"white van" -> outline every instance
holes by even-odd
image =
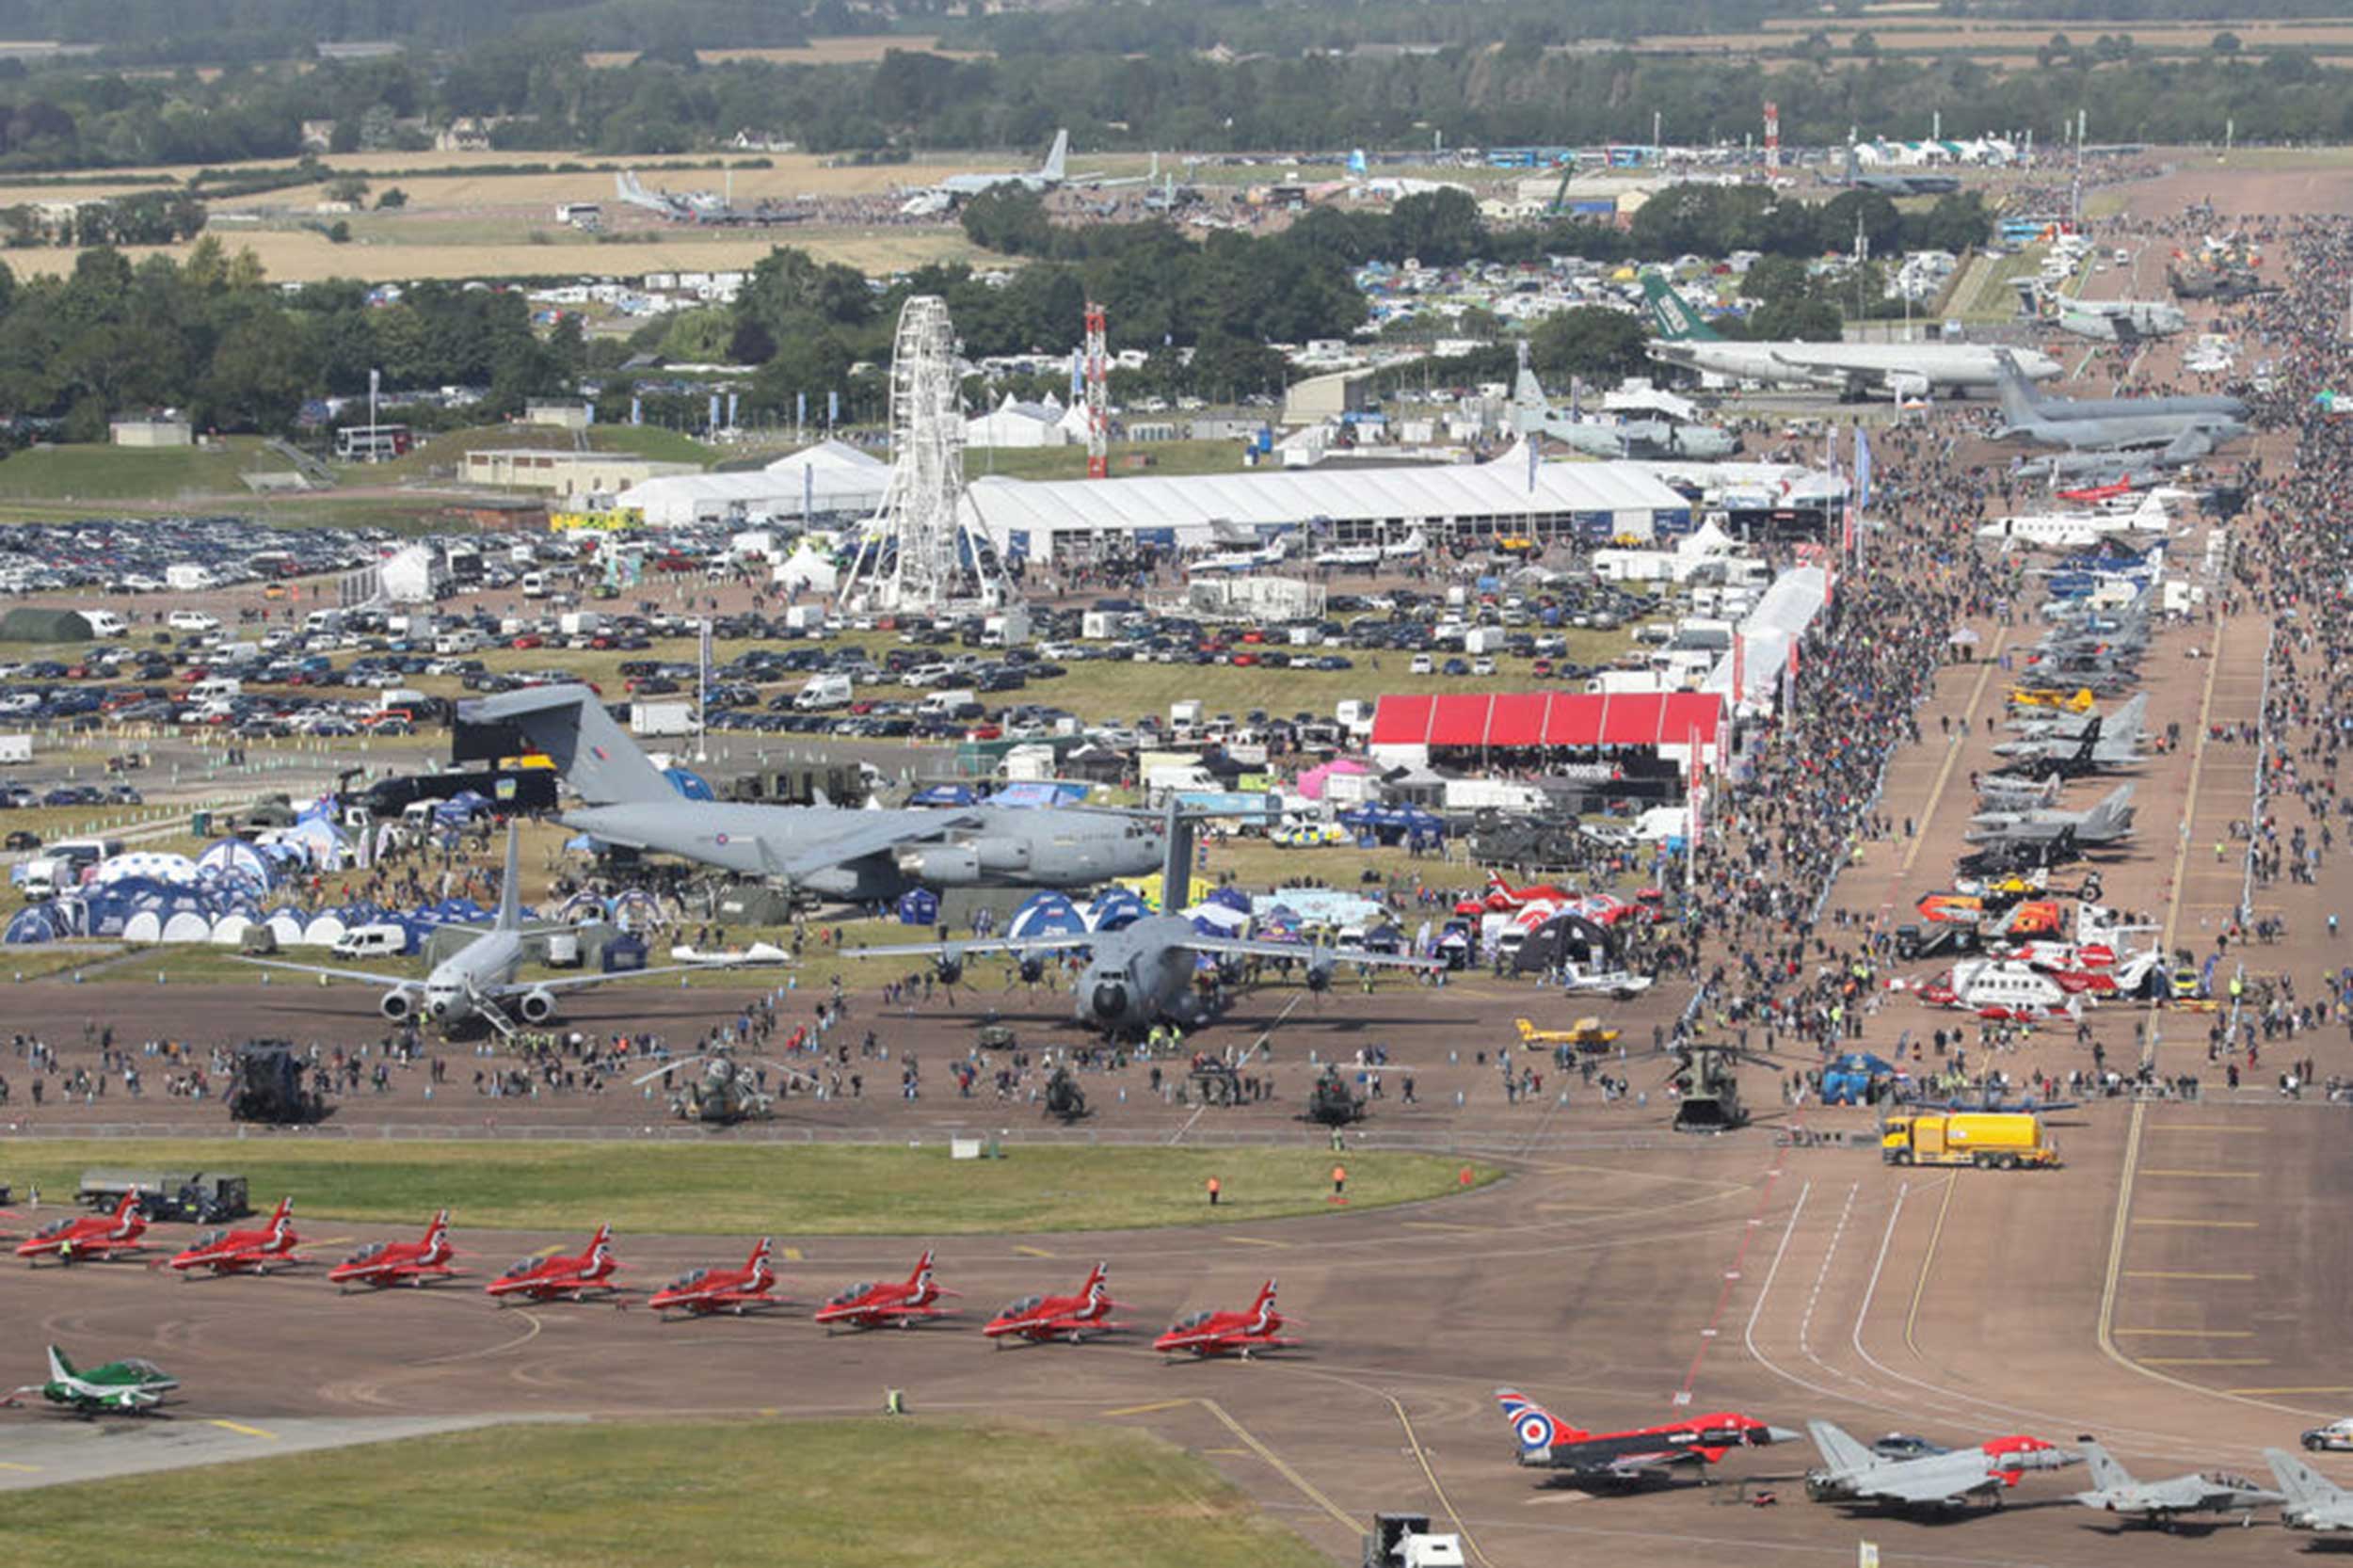
[[[948,689],[930,693],[920,703],[917,711],[919,715],[926,717],[946,717],[960,706],[978,701],[977,693],[970,689]]]
[[[201,704],[236,697],[242,695],[242,682],[237,678],[213,677],[194,683],[186,693],[190,701]]]
[[[182,609],[171,612],[168,619],[168,626],[172,632],[205,632],[216,631],[222,626],[217,616],[197,610]]]
[[[434,653],[444,656],[472,654],[480,650],[482,644],[480,634],[470,628],[457,631],[440,633],[434,640]]]
[[[123,618],[110,611],[100,609],[83,609],[76,612],[88,627],[92,635],[101,639],[126,636],[129,629]]]
[[[406,953],[408,934],[403,926],[390,923],[362,925],[347,932],[334,942],[330,951],[335,959],[346,961],[381,957],[396,957]]]
[[[794,697],[793,706],[796,711],[807,712],[846,706],[854,700],[853,680],[846,674],[825,673],[813,675]]]
[[[523,575],[520,585],[520,592],[525,599],[539,599],[547,597],[551,590],[546,573],[533,571]]]

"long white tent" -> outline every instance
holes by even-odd
[[[1504,456],[1482,464],[1314,469],[1308,471],[1039,482],[986,477],[969,483],[965,503],[1001,552],[1041,559],[1121,540],[1176,547],[1205,546],[1248,530],[1266,535],[1289,528],[1308,529],[1318,544],[1395,543],[1418,531],[1432,540],[1577,536],[1592,542],[1681,534],[1693,525],[1690,502],[1633,464],[1614,462],[1534,462],[1516,447]]]
[[[649,524],[678,527],[700,520],[838,520],[869,515],[877,507],[888,481],[889,465],[884,458],[844,442],[827,440],[749,472],[719,472],[658,477],[630,488],[616,498],[617,505],[638,509]]]

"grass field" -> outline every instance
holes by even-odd
[[[0,501],[88,501],[101,497],[160,501],[200,494],[247,493],[238,476],[244,472],[282,472],[292,468],[283,458],[264,450],[259,439],[232,437],[216,446],[149,449],[91,445],[29,447],[0,461]]]
[[[880,60],[885,54],[893,50],[939,54],[952,58],[986,58],[986,53],[940,49],[936,36],[883,34],[823,37],[800,47],[697,49],[697,61],[707,66],[744,61],[806,65],[865,63]],[[583,62],[595,69],[631,65],[638,56],[633,51],[599,51],[583,54]]]
[[[350,277],[374,282],[549,276],[635,277],[653,271],[749,269],[776,247],[797,247],[821,262],[840,262],[870,274],[886,274],[950,261],[998,262],[952,228],[826,228],[800,226],[758,235],[723,231],[671,230],[652,243],[602,245],[570,233],[551,244],[512,243],[488,246],[428,243],[334,244],[314,232],[221,228],[216,232],[232,252],[250,248],[273,282],[298,283]],[[19,275],[68,275],[76,264],[77,250],[57,248],[11,252],[8,263]],[[120,248],[134,263],[158,252],[184,259],[188,246]]]
[[[1025,1147],[1014,1132],[1001,1160],[951,1161],[946,1148],[579,1143],[304,1141],[298,1135],[236,1140],[20,1141],[9,1150],[8,1179],[20,1193],[36,1184],[56,1203],[73,1192],[85,1168],[233,1171],[246,1175],[257,1205],[292,1192],[304,1217],[406,1224],[450,1206],[461,1229],[584,1230],[609,1220],[619,1233],[932,1236],[1048,1232],[1250,1223],[1327,1211],[1331,1152],[1316,1147],[1232,1149]],[[1425,1200],[1459,1192],[1463,1161],[1439,1156],[1353,1150],[1347,1156],[1351,1209]],[[974,1101],[974,1132],[995,1131],[993,1102]],[[1203,1200],[1204,1183],[1216,1175],[1225,1190],[1214,1210]],[[1497,1179],[1494,1167],[1472,1165],[1476,1183]]]
[[[1031,1568],[1048,1562],[1121,1564],[1125,1568],[1319,1568],[1329,1560],[1267,1518],[1203,1462],[1141,1432],[927,1418],[918,1410],[904,1420],[522,1425],[139,1477],[132,1508],[120,1482],[100,1481],[0,1497],[0,1531],[17,1562],[138,1562],[146,1568],[285,1568],[311,1564],[398,1562],[411,1568],[574,1568],[583,1561],[750,1568],[798,1560],[834,1568]],[[234,1496],[290,1506],[239,1506]]]

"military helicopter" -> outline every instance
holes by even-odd
[[[1337,1064],[1326,1064],[1311,1090],[1307,1107],[1301,1119],[1334,1128],[1342,1128],[1362,1120],[1366,1114],[1366,1098],[1353,1090]]]
[[[1658,1054],[1673,1057],[1674,1064],[1662,1083],[1673,1084],[1678,1096],[1673,1126],[1674,1130],[1711,1133],[1737,1130],[1750,1124],[1751,1114],[1741,1100],[1736,1068],[1741,1063],[1780,1069],[1780,1059],[1770,1054],[1727,1045],[1689,1042],[1668,1045]]]
[[[1085,1095],[1075,1076],[1065,1064],[1057,1064],[1048,1081],[1044,1096],[1044,1114],[1057,1117],[1066,1125],[1086,1117],[1090,1112]]]
[[[680,1119],[724,1127],[753,1119],[765,1119],[773,1114],[773,1096],[760,1088],[757,1075],[736,1058],[730,1048],[722,1046],[706,1056],[667,1063],[632,1080],[637,1086],[675,1071],[701,1066],[701,1072],[670,1098],[670,1114]],[[816,1080],[807,1073],[763,1058],[747,1059],[814,1086]]]

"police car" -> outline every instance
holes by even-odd
[[[2306,1431],[2300,1436],[2301,1446],[2308,1450],[2353,1450],[2353,1417],[2345,1417],[2325,1426]]]

